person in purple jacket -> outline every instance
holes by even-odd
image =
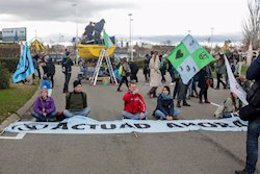
[[[56,117],[57,114],[55,105],[54,101],[52,97],[48,96],[48,91],[47,87],[43,87],[40,92],[40,96],[35,100],[32,113],[32,116],[35,117],[37,122],[44,122],[55,121]]]

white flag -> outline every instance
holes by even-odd
[[[246,99],[246,95],[247,95],[243,88],[241,86],[236,80],[234,76],[229,63],[225,55],[224,55],[226,67],[229,81],[230,87],[231,92],[232,92],[237,95],[239,99],[244,103],[242,104],[248,105],[248,103]]]

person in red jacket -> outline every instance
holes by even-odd
[[[138,93],[138,89],[135,83],[133,82],[130,83],[129,91],[126,93],[125,94],[122,99],[123,99],[124,103],[124,110],[122,113],[122,115],[124,119],[141,120],[145,120],[147,116],[146,105],[145,103],[142,95]]]

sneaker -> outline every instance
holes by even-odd
[[[181,108],[181,106],[180,102],[177,102],[177,107],[180,108]]]
[[[117,92],[122,92],[122,90],[118,89],[117,88]]]
[[[198,101],[200,102],[198,103],[203,104],[203,101],[201,100]]]
[[[207,99],[205,102],[206,104],[210,104],[211,102],[210,103]]]
[[[187,106],[190,107],[191,105],[186,102],[185,103],[184,101],[183,106]]]

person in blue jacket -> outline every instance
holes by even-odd
[[[247,135],[246,146],[247,146],[246,151],[247,156],[246,157],[246,164],[244,169],[240,171],[235,171],[235,174],[251,174],[255,173],[257,161],[258,159],[258,140],[260,133],[260,112],[259,114],[258,112],[259,116],[254,119],[250,120],[248,123]],[[252,62],[247,71],[246,76],[248,80],[255,80],[257,83],[260,82],[260,55],[259,55],[256,60]]]
[[[172,95],[170,93],[170,87],[168,86],[164,86],[161,93],[158,97],[157,100],[157,104],[156,108],[154,112],[154,116],[158,119],[165,120],[176,120],[178,115],[180,114],[180,111],[178,109],[174,108],[174,103]]]

